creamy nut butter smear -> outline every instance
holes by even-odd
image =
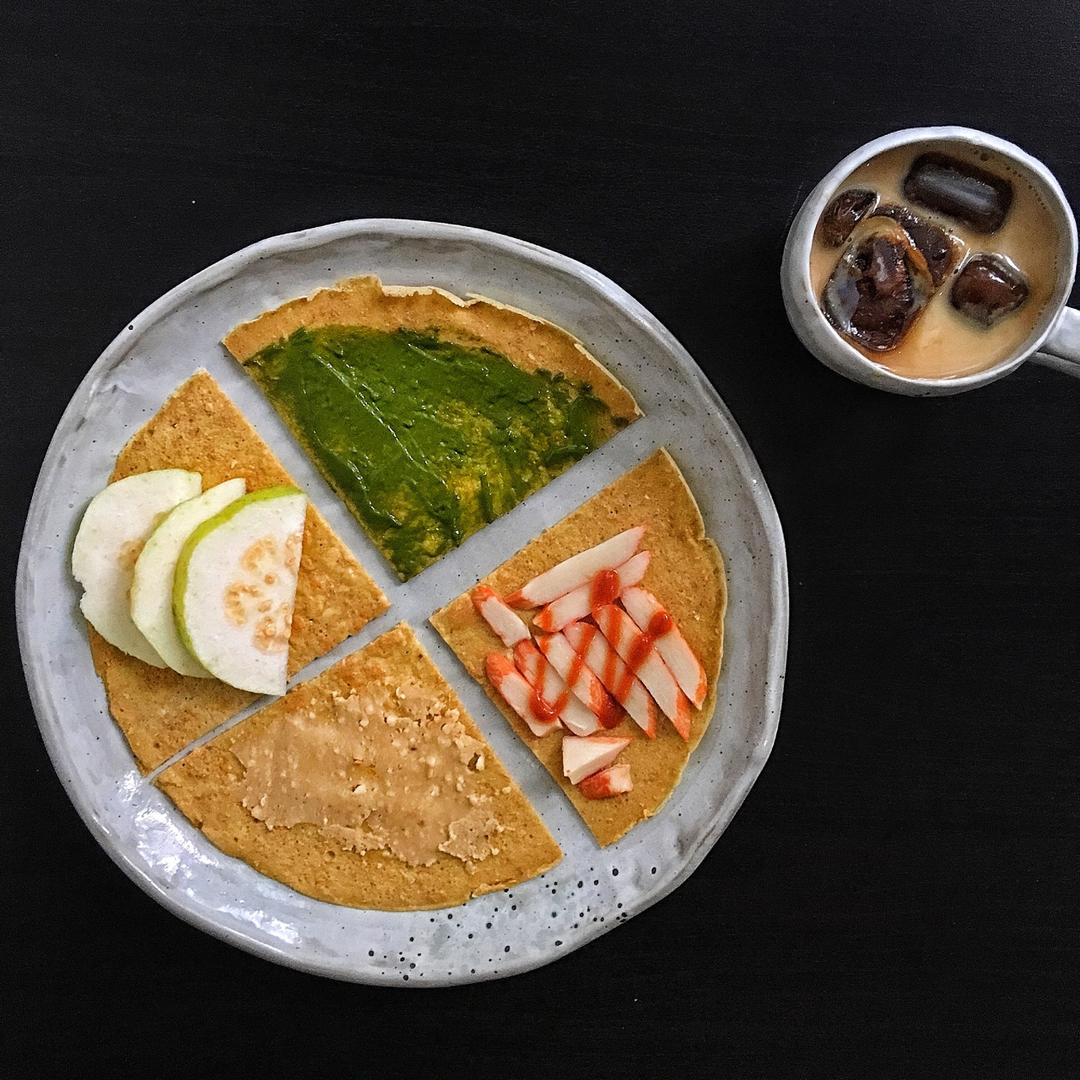
[[[405,910],[456,905],[478,895],[518,884],[551,868],[561,857],[559,848],[408,626],[401,624],[169,767],[155,782],[218,848],[307,896],[332,903],[387,910]]]
[[[314,708],[282,714],[263,730],[242,736],[232,748],[246,769],[239,786],[242,804],[271,829],[307,823],[320,827],[349,850],[364,852],[383,849],[411,866],[431,865],[441,851],[471,863],[498,853],[498,835],[504,829],[493,815],[491,797],[479,792],[473,778],[485,769],[485,746],[466,732],[458,710],[441,698],[433,698],[413,677],[398,683],[391,676],[346,696],[334,694],[332,719],[320,718]]]

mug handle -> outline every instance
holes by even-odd
[[[1080,309],[1065,307],[1042,347],[1043,351],[1035,353],[1031,358],[1033,362],[1080,377]]]

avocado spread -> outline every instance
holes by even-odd
[[[594,449],[625,423],[594,395],[590,386],[543,370],[524,371],[502,354],[481,346],[468,346],[441,339],[435,332],[383,331],[358,327],[331,326],[298,330],[252,356],[243,363],[402,579],[410,578]]]

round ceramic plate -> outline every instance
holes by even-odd
[[[504,976],[540,966],[588,942],[661,898],[687,879],[727,826],[762,768],[774,741],[781,701],[788,619],[786,563],[781,528],[764,480],[732,417],[692,359],[665,328],[616,284],[582,264],[522,241],[470,228],[414,221],[360,220],[274,237],[230,256],[179,285],[132,320],[95,363],[71,400],[48,449],[29,512],[19,563],[17,617],[25,673],[42,733],[57,772],[87,827],[119,866],[151,896],[194,925],[258,955],[312,972],[363,982],[417,986],[459,983]],[[70,545],[86,501],[105,484],[120,446],[198,366],[210,369],[388,594],[392,609],[299,677],[308,677],[405,618],[411,624],[564,850],[563,862],[531,882],[449,910],[400,913],[350,909],[308,899],[218,851],[137,768],[109,714],[91,661],[69,566]],[[400,583],[298,448],[276,415],[219,344],[229,328],[285,301],[362,272],[378,274],[386,284],[441,286],[459,295],[480,294],[524,309],[569,330],[633,391],[646,416],[409,583]],[[429,626],[426,617],[658,446],[667,446],[686,475],[727,564],[729,596],[718,704],[711,724],[666,807],[613,846],[601,850],[554,783]]]

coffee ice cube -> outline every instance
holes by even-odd
[[[1024,304],[1028,297],[1029,289],[1024,275],[1008,260],[1002,256],[982,253],[975,255],[968,261],[954,280],[950,293],[950,303],[961,313],[984,326],[989,327]]]
[[[829,247],[840,247],[861,219],[871,211],[878,202],[878,193],[866,189],[852,188],[839,193],[826,207],[822,214],[819,224],[819,231],[822,241]]]
[[[903,190],[907,198],[923,206],[951,217],[982,233],[991,233],[1000,228],[1010,208],[1013,197],[1012,185],[1008,180],[947,154],[935,152],[921,154],[914,162],[904,181]]]
[[[940,285],[962,257],[964,245],[959,239],[931,221],[921,217],[908,207],[888,204],[878,207],[874,212],[874,216],[885,216],[899,223],[909,235],[912,241],[925,258],[935,288]]]
[[[822,304],[825,314],[839,331],[869,350],[883,352],[897,347],[908,330],[921,314],[934,291],[934,284],[925,259],[901,226],[887,218],[872,218],[864,223],[845,249],[823,291]]]

